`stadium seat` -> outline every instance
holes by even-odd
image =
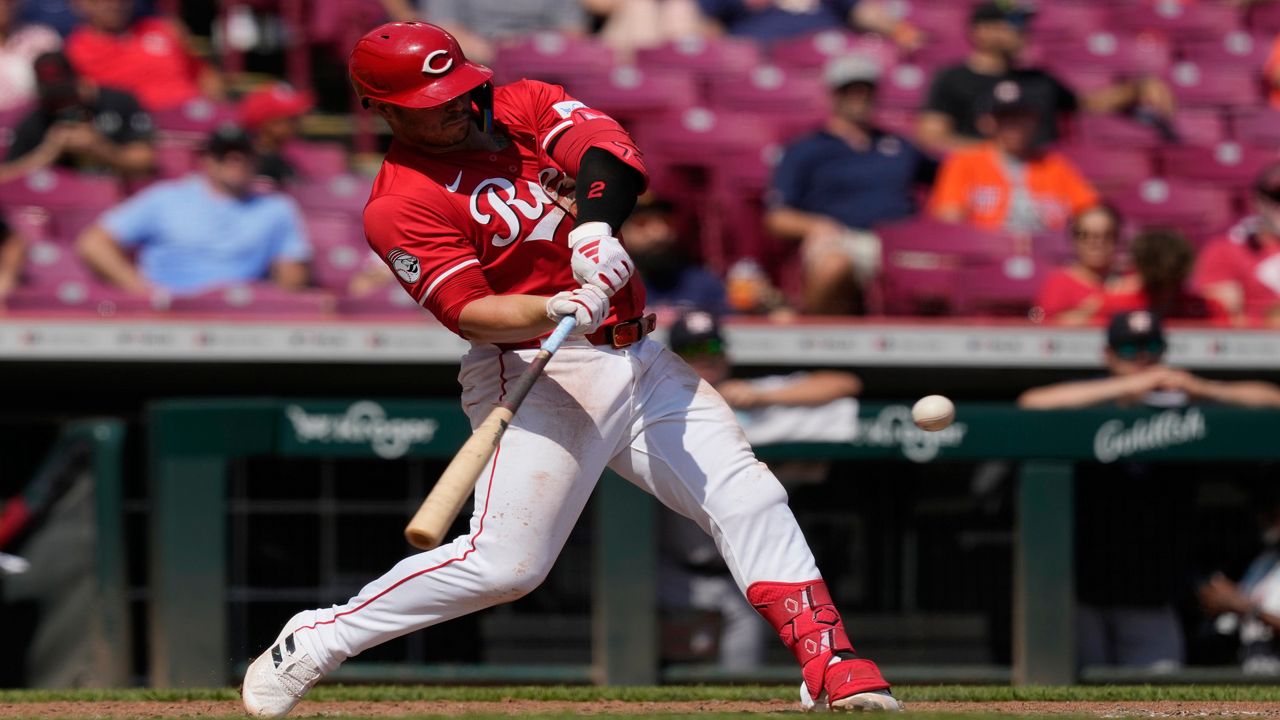
[[[1111,194],[1108,198],[1126,219],[1138,227],[1170,227],[1182,230],[1194,242],[1227,228],[1235,219],[1232,193],[1224,189],[1210,188],[1182,181],[1160,178],[1149,178],[1133,188]]]
[[[1086,144],[1109,148],[1142,149],[1154,149],[1166,143],[1166,139],[1155,127],[1130,118],[1106,115],[1084,114],[1076,118],[1080,141]],[[1182,142],[1204,144],[1211,144],[1223,140],[1224,133],[1220,119],[1216,113],[1181,111],[1174,118],[1172,128]]]
[[[887,70],[879,85],[877,93],[877,102],[886,107],[916,109],[923,105],[927,94],[931,77],[926,68],[914,63],[901,63]]]
[[[1272,147],[1280,147],[1280,111],[1269,108],[1237,108],[1231,113],[1234,138],[1243,144],[1261,148]]]
[[[1252,31],[1267,36],[1274,36],[1280,32],[1280,3],[1274,2],[1257,2],[1249,5],[1246,17],[1247,24]]]
[[[235,108],[229,104],[219,103],[203,98],[195,98],[176,108],[152,112],[152,118],[156,128],[162,133],[186,134],[202,138],[220,125],[235,121]]]
[[[164,309],[163,305],[157,307],[151,298],[127,293],[90,280],[78,279],[68,279],[51,283],[21,287],[6,298],[5,303],[10,310],[27,311],[65,311],[107,317],[121,313],[151,312]]]
[[[850,54],[860,54],[874,59],[885,69],[898,61],[898,50],[891,42],[877,35],[861,34],[843,30],[826,30],[780,41],[769,47],[769,56],[772,62],[786,69],[813,69],[820,70],[833,59]]]
[[[173,297],[168,306],[172,312],[183,313],[273,315],[307,315],[331,312],[335,304],[333,296],[326,292],[314,290],[286,291],[266,283],[231,285],[193,295]]]
[[[353,275],[360,269],[370,256],[370,249],[365,241],[361,226],[357,219],[345,214],[331,214],[311,213],[306,218],[306,227],[314,252],[312,267],[313,278],[318,286],[344,292]]]
[[[372,184],[372,179],[352,174],[341,174],[326,179],[300,182],[290,186],[288,191],[304,210],[333,213],[343,213],[359,217],[368,200]]]
[[[1044,39],[1033,46],[1034,54],[1030,57],[1055,72],[1069,70],[1104,70],[1115,75],[1156,74],[1163,73],[1171,64],[1172,46],[1164,38],[1149,34],[1129,35],[1108,29],[1092,32],[1082,37],[1069,36],[1053,39]]]
[[[1019,244],[1016,237],[1007,233],[980,229],[961,224],[944,223],[925,218],[916,218],[877,226],[874,231],[880,236],[885,256],[893,252],[929,253],[954,257],[957,265],[995,258],[1004,258],[1016,254]]]
[[[1183,145],[1166,147],[1158,151],[1163,176],[1217,186],[1227,186],[1237,189],[1246,188],[1263,168],[1279,159],[1275,150],[1256,148],[1229,141],[1208,147]]]
[[[359,315],[372,316],[395,315],[419,316],[429,313],[414,302],[411,296],[402,289],[398,283],[392,283],[386,287],[359,297],[341,296],[337,299],[336,310],[341,315]]]
[[[971,315],[1026,317],[1045,275],[1045,264],[1025,255],[1019,255],[962,268],[958,272],[958,304],[960,312]]]
[[[68,244],[39,239],[30,241],[23,273],[24,283],[33,287],[52,287],[69,280],[88,281],[93,280],[93,274],[81,260],[72,246]]]
[[[953,258],[935,253],[903,252],[885,253],[883,267],[877,282],[878,301],[886,315],[905,316],[942,316],[956,313],[961,308],[959,292],[960,269]]]
[[[1035,16],[1029,26],[1031,39],[1036,40],[1049,40],[1075,38],[1082,38],[1096,31],[1104,30],[1110,25],[1112,8],[1108,6],[1059,1],[1039,4]]]
[[[679,70],[691,73],[700,80],[707,83],[731,75],[739,75],[765,63],[758,43],[747,40],[734,38],[709,39],[691,36],[653,48],[639,49],[636,57],[637,65],[643,69],[656,70]]]
[[[738,76],[733,76],[711,86],[709,100],[712,107],[733,112],[790,113],[821,117],[825,115],[830,104],[828,93],[819,73],[815,71],[788,70],[776,65],[762,65]]]
[[[540,32],[522,38],[514,43],[499,46],[494,62],[495,81],[499,83],[511,82],[523,78],[534,78],[567,86],[571,91],[578,82],[607,74],[615,62],[612,50],[595,39],[574,37],[558,33]]]
[[[1261,83],[1255,73],[1242,73],[1237,68],[1201,64],[1189,61],[1179,61],[1169,69],[1166,78],[1180,106],[1247,106],[1260,104]]]
[[[1149,2],[1124,4],[1116,10],[1114,17],[1117,27],[1128,33],[1158,32],[1177,42],[1207,38],[1218,38],[1240,28],[1240,17],[1238,11],[1224,3],[1198,2],[1186,2],[1182,0],[1153,0]]]
[[[928,38],[955,37],[960,29],[966,27],[970,10],[967,3],[957,2],[939,3],[916,0],[900,0],[896,3],[895,10],[899,17],[920,29]]]
[[[1143,148],[1127,147],[1105,147],[1097,145],[1074,142],[1059,146],[1058,150],[1074,163],[1083,175],[1102,191],[1117,190],[1132,186],[1151,176],[1153,170],[1150,153]]]
[[[647,70],[629,65],[614,67],[607,75],[583,79],[574,86],[574,96],[593,108],[597,108],[624,122],[638,120],[643,117],[656,117],[673,110],[691,107],[699,103],[700,94],[692,74],[676,70]]]
[[[282,156],[295,167],[301,177],[314,180],[325,180],[344,174],[348,171],[347,151],[341,144],[330,142],[319,142],[295,140],[283,147]]]
[[[1264,64],[1269,54],[1271,46],[1271,38],[1241,30],[1236,30],[1221,36],[1185,42],[1179,46],[1179,54],[1182,59],[1203,65],[1228,66],[1243,72],[1257,72]]]
[[[753,114],[718,112],[706,107],[693,106],[670,118],[651,118],[637,124],[633,131],[650,160],[676,165],[719,166],[727,156],[761,147],[774,139],[769,125]]]
[[[50,214],[50,236],[62,241],[70,241],[101,214],[121,200],[121,190],[117,180],[108,177],[84,175],[64,170],[39,170],[17,179],[0,184],[0,205],[14,210],[25,208],[42,208]]]

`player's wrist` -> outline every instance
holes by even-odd
[[[608,223],[601,221],[591,221],[582,223],[569,232],[568,237],[569,248],[574,248],[586,239],[605,236],[609,237],[613,237],[613,230]]]

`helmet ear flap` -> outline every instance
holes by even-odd
[[[488,133],[493,131],[493,103],[494,87],[492,82],[487,82],[471,91],[470,97],[479,112],[481,130]]]

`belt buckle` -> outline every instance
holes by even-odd
[[[628,321],[618,322],[606,329],[606,337],[613,348],[618,349],[627,347],[638,341],[642,337],[641,318]]]

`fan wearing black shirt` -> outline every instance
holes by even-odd
[[[45,167],[54,166],[93,171],[113,172],[128,176],[145,175],[152,170],[156,158],[151,143],[152,121],[133,96],[121,91],[98,87],[79,76],[63,53],[51,52],[40,56],[34,61],[39,102],[36,108],[19,123],[4,163],[0,165],[0,182]]]
[[[973,50],[964,62],[941,70],[933,78],[926,102],[917,122],[917,141],[925,149],[940,154],[980,142],[983,138],[977,120],[984,113],[983,102],[991,97],[997,84],[1008,79],[1016,82],[1030,105],[1040,109],[1035,143],[1050,142],[1058,138],[1060,122],[1081,108],[1090,113],[1107,113],[1128,110],[1168,132],[1168,120],[1173,111],[1172,93],[1159,78],[1146,77],[1120,82],[1078,97],[1055,77],[1042,69],[1019,67],[1018,56],[1024,45],[1026,24],[1031,20],[1031,10],[1012,2],[984,2],[974,7],[967,35]]]

